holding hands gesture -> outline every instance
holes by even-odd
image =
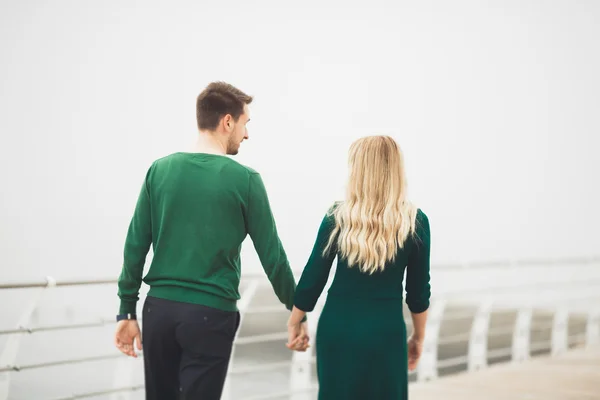
[[[305,321],[304,323],[292,324],[288,324],[288,341],[285,346],[294,351],[305,352],[309,346],[309,337],[307,324]]]
[[[305,352],[309,346],[309,336],[307,323],[302,321],[307,313],[294,307],[287,324],[288,334],[288,342],[285,344],[288,349],[301,352]]]

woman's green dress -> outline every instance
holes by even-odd
[[[415,235],[410,235],[403,249],[399,249],[394,262],[387,265],[383,272],[378,272],[371,275],[362,272],[356,267],[349,268],[345,260],[338,257],[337,269],[318,323],[316,338],[317,368],[319,384],[319,400],[406,400],[408,396],[407,336],[403,313],[403,277],[406,268],[406,302],[410,312],[419,313],[428,309],[430,297],[430,231],[428,217],[418,209]],[[326,284],[332,263],[337,255],[335,250],[328,256],[322,255],[335,223],[333,215],[327,214],[322,221],[312,252],[298,284],[295,296],[295,306],[304,311],[312,311]]]

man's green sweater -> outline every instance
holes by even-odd
[[[283,247],[279,239],[264,184],[258,173],[225,156],[201,153],[176,153],[154,162],[148,171],[129,227],[124,250],[124,264],[118,282],[118,294],[121,300],[119,313],[135,313],[145,261],[149,248],[153,245],[153,259],[148,272],[143,281],[151,287],[147,295],[176,301],[199,304],[228,311],[237,311],[236,303],[240,297],[238,289],[240,278],[240,249],[246,236],[250,235],[263,267],[280,301],[291,311],[296,284]]]

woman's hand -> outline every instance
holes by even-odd
[[[418,339],[413,336],[411,336],[408,341],[408,367],[409,371],[413,371],[417,366],[419,360],[421,356],[423,348],[423,339]]]
[[[291,323],[288,323],[288,341],[286,345],[289,349],[301,352],[305,352],[308,347],[310,347],[309,342],[308,328],[306,323],[299,323],[295,324]]]

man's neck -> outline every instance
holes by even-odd
[[[196,142],[193,148],[193,151],[199,153],[215,154],[220,155],[226,155],[226,148],[223,143],[216,138],[214,133],[200,131]]]

